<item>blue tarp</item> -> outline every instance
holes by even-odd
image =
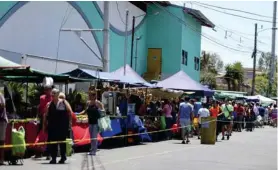
[[[127,117],[126,121],[125,121],[127,128],[136,129],[138,129],[137,133],[139,133],[139,137],[140,137],[142,141],[152,141],[151,138],[147,132],[146,128],[145,128],[143,123],[139,117],[140,116],[138,116],[134,114],[129,114]]]
[[[204,93],[204,96],[212,96],[214,93],[214,91],[202,85],[198,82],[197,82],[188,76],[183,70],[180,71],[168,78],[157,83],[156,86],[160,88],[171,89],[177,90],[192,91],[199,91]]]
[[[114,119],[111,119],[111,123],[112,131],[106,131],[101,133],[100,135],[103,137],[111,137],[115,135],[117,135],[121,133],[122,133],[121,122],[122,121],[118,118]]]

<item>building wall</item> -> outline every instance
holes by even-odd
[[[92,2],[88,1],[64,2],[19,2],[5,1],[0,3],[0,39],[6,41],[0,41],[0,55],[11,60],[16,60],[6,54],[5,50],[11,51],[21,54],[27,54],[49,58],[51,60],[46,60],[30,58],[24,60],[24,64],[30,65],[34,68],[49,72],[66,72],[73,68],[83,65],[98,66],[102,66],[101,61],[97,58],[102,56],[103,36],[103,32],[83,32],[80,34],[72,32],[59,32],[60,28],[71,28],[96,29],[103,28],[103,1]],[[135,37],[142,36],[138,43],[137,68],[137,72],[141,75],[146,72],[148,48],[162,48],[162,78],[168,77],[182,69],[195,80],[199,81],[199,71],[194,70],[194,56],[199,57],[200,53],[201,38],[199,34],[189,29],[180,21],[169,14],[169,13],[154,5],[149,5],[147,11],[147,16],[137,17],[135,24],[136,28]],[[129,9],[128,26],[127,64],[130,64],[132,16],[144,15],[145,12],[128,2],[124,1],[114,2],[110,2],[110,71],[114,71],[124,65],[125,41],[125,21],[126,9]],[[181,18],[201,32],[201,26],[196,20],[183,13],[181,8],[170,6],[166,9]],[[181,65],[182,48],[188,52],[188,66]],[[93,49],[94,53],[80,40],[80,35],[87,43]],[[55,59],[61,60],[57,64],[57,69],[52,67]],[[62,60],[74,62],[77,64],[64,62]]]
[[[147,48],[162,48],[162,78],[167,77],[179,71],[180,60],[181,38],[181,26],[177,20],[173,19],[171,15],[164,10],[153,5],[148,6],[148,14],[150,14],[147,19],[147,33],[148,37],[147,42]],[[160,13],[157,15],[150,15],[158,12]],[[171,7],[167,7],[168,11]]]
[[[149,15],[147,19],[147,35],[148,33],[147,46],[149,48],[162,48],[162,78],[165,78],[181,70],[183,70],[196,81],[200,81],[200,71],[194,69],[194,57],[200,57],[201,49],[201,24],[194,19],[189,15],[185,14],[181,7],[171,6],[167,7],[167,10],[174,15],[176,15],[184,21],[180,21],[174,17],[166,11],[153,5],[148,7],[148,14],[159,12],[159,15]],[[181,64],[182,62],[182,50],[188,51],[188,62],[187,66]],[[187,24],[188,22],[188,26],[185,26],[184,20]]]
[[[187,65],[182,65],[181,63],[181,68],[196,81],[200,82],[200,64],[201,44],[201,29],[202,27],[200,23],[189,15],[184,14],[184,12],[180,10],[179,9],[179,13],[181,17],[185,21],[187,25],[183,24],[182,25],[182,40],[181,44],[182,50],[184,50],[188,52],[188,58]],[[194,57],[198,57],[199,59],[199,70],[196,70],[194,66]],[[183,56],[182,55],[182,51],[180,51],[180,56]]]
[[[92,33],[88,32],[82,32],[81,35],[96,54],[92,53],[80,39],[74,32],[61,32],[59,37],[59,31],[61,27],[66,28],[81,28],[85,29],[92,28],[103,28],[102,12],[103,10],[103,2],[25,2],[8,2],[0,2],[0,38],[6,41],[0,41],[0,49],[6,50],[23,54],[30,54],[36,56],[44,56],[52,59],[69,60],[78,63],[89,64],[93,66],[102,66],[101,62],[96,56],[101,57],[102,52],[103,34],[99,32]],[[129,8],[128,38],[129,36],[127,63],[130,63],[130,42],[132,20],[132,16],[144,14],[143,11],[128,2],[110,2],[110,53],[110,71],[114,71],[123,65],[124,47],[124,28],[125,10]],[[138,47],[138,61],[137,69],[139,73],[145,72],[146,66],[146,45],[144,35],[139,42]],[[136,20],[136,34],[146,34],[146,26],[144,17],[141,17]],[[53,69],[49,70],[48,64],[33,62],[30,59],[27,64],[38,69],[45,71],[53,72]],[[63,64],[58,66],[61,72],[68,71],[68,67],[64,67]],[[0,53],[1,56],[5,53]]]

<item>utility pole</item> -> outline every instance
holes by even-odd
[[[275,47],[276,31],[277,27],[276,29],[276,21],[277,5],[277,1],[274,1],[273,6],[274,4],[273,9],[273,18],[272,35],[272,39],[271,56],[272,54],[271,59],[269,79],[268,92],[268,97],[272,97],[270,96],[272,91],[272,86],[274,82],[274,77],[276,64],[275,57]]]
[[[133,65],[133,53],[134,41],[135,27],[135,16],[133,16],[132,25],[132,33],[131,48],[131,54],[130,61],[131,59],[130,63],[131,69]]]
[[[127,58],[127,50],[128,36],[128,20],[129,12],[127,8],[126,13],[126,20],[125,25],[126,23],[125,28],[125,37],[124,52],[124,77],[126,74],[126,66],[127,60],[126,62]]]
[[[254,95],[255,93],[255,86],[256,70],[256,62],[257,46],[257,22],[255,25],[255,33],[254,46],[254,50],[252,55],[253,61],[253,73],[252,86],[251,95]]]
[[[103,71],[105,72],[109,72],[109,67],[110,63],[109,58],[110,60],[109,49],[109,45],[110,47],[109,40],[109,1],[104,1],[104,21],[103,38],[103,55],[102,59],[103,63]]]

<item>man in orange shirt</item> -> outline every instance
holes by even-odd
[[[217,118],[217,117],[220,112],[220,110],[221,110],[219,105],[217,101],[216,101],[212,104],[214,105],[210,108],[211,116],[211,117],[216,118]]]
[[[221,113],[221,109],[219,105],[219,102],[218,101],[214,101],[213,105],[210,109],[210,113],[211,117],[216,118],[216,120],[218,120],[218,114]],[[217,138],[218,134],[222,131],[222,123],[217,121],[216,123],[217,123],[216,134],[216,140],[217,142]]]

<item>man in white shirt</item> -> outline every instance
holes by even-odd
[[[257,118],[258,114],[259,116],[259,111],[258,106],[259,108],[259,103],[254,103],[253,110]]]
[[[209,111],[206,107],[206,104],[204,103],[202,103],[202,108],[200,108],[198,112],[199,124],[198,139],[200,139],[200,131],[202,124],[201,119],[204,117],[209,117],[210,116],[210,112]]]

